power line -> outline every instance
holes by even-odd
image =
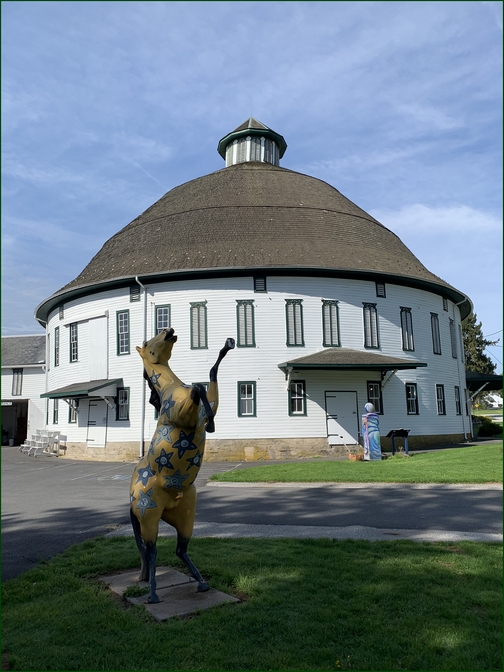
[[[502,332],[503,331],[502,329],[496,332],[494,332],[491,334],[490,334],[483,337],[486,338],[488,337]]]

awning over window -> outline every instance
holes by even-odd
[[[346,348],[327,348],[316,353],[284,362],[277,366],[285,370],[292,368],[298,370],[305,369],[320,370],[378,370],[384,372],[395,370],[411,369],[428,366],[426,363],[379,354],[371,351],[359,351]]]
[[[484,389],[486,391],[501,391],[503,388],[503,379],[502,375],[488,374],[466,370],[466,376],[467,386],[470,391],[479,391]]]
[[[101,398],[111,396],[117,396],[117,387],[123,387],[123,378],[109,380],[109,379],[96,380],[72,384],[40,395],[43,398],[74,398],[97,397]]]

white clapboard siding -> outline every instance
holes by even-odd
[[[463,403],[465,383],[463,361],[452,358],[448,319],[454,319],[457,331],[460,323],[458,308],[448,301],[450,311],[444,311],[441,297],[423,290],[386,284],[387,297],[376,297],[375,281],[272,276],[267,278],[267,292],[253,292],[253,277],[187,280],[147,285],[146,307],[143,289],[139,301],[130,302],[129,288],[109,290],[65,303],[64,320],[60,320],[57,309],[51,315],[47,326],[54,344],[54,327],[60,326],[60,367],[51,366],[48,375],[48,390],[89,380],[90,362],[90,320],[107,320],[109,379],[121,378],[130,391],[130,417],[128,421],[116,421],[115,411],[108,410],[107,441],[139,441],[142,416],[142,363],[135,347],[155,335],[155,306],[170,306],[171,325],[178,335],[171,361],[172,370],[186,383],[208,382],[210,369],[227,337],[237,338],[237,300],[253,300],[255,347],[237,347],[227,355],[219,370],[220,404],[214,437],[220,439],[326,437],[325,390],[356,391],[360,415],[367,400],[367,381],[381,381],[380,372],[342,371],[300,371],[291,378],[306,381],[307,415],[289,417],[287,383],[277,364],[323,350],[322,300],[338,301],[340,343],[342,347],[364,351],[363,303],[374,303],[377,307],[380,348],[371,352],[427,363],[427,367],[397,372],[383,388],[384,413],[381,419],[382,434],[394,428],[407,427],[414,434],[450,434],[468,431],[467,417],[456,416],[453,387],[459,386]],[[286,299],[302,299],[304,346],[287,346],[286,324]],[[190,303],[206,302],[208,348],[191,350],[190,329]],[[239,381],[256,383],[256,417],[238,417],[238,385]],[[117,355],[117,311],[129,311],[130,353]],[[400,307],[411,309],[415,350],[402,351]],[[407,416],[404,385],[407,381],[418,385],[419,416]],[[82,440],[87,422],[87,404],[82,401],[78,425],[64,426],[70,440]],[[79,338],[79,362],[69,363],[69,323],[78,322]],[[443,355],[433,355],[430,312],[438,313]],[[149,439],[155,429],[154,410],[148,403],[150,392],[147,387],[145,409],[145,438]],[[445,385],[446,416],[437,416],[435,384]],[[60,424],[67,419],[63,417],[60,403]],[[148,321],[144,327],[144,309]]]

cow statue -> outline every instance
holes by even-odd
[[[169,365],[173,345],[178,340],[172,327],[162,331],[137,349],[144,363],[144,377],[148,382],[151,392],[150,402],[158,410],[158,423],[147,453],[137,464],[131,480],[130,515],[136,542],[141,558],[141,570],[139,581],[149,581],[149,603],[156,603],[161,601],[156,592],[156,546],[159,523],[161,519],[173,526],[177,532],[176,554],[186,565],[198,584],[197,590],[203,592],[209,588],[187,553],[188,544],[193,533],[197,497],[194,483],[201,466],[204,453],[206,432],[215,432],[214,419],[218,405],[217,371],[220,363],[230,349],[235,347],[234,339],[228,338],[209,374],[210,381],[208,392],[202,384],[186,385],[174,374]]]

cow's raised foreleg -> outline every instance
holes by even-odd
[[[224,346],[220,352],[217,360],[213,367],[211,368],[209,376],[210,376],[210,382],[217,382],[217,376],[219,365],[222,360],[226,355],[229,350],[234,349],[235,345],[235,340],[232,338],[227,338]]]

